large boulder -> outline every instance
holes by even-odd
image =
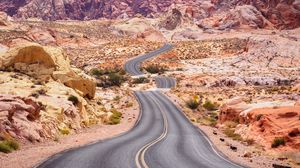
[[[4,70],[9,68],[13,68],[19,71],[27,74],[36,78],[40,78],[46,80],[53,79],[62,83],[80,92],[84,96],[91,98],[95,96],[96,85],[94,81],[86,76],[80,75],[73,70],[70,65],[70,62],[67,56],[63,53],[62,49],[53,47],[44,47],[40,45],[32,43],[25,43],[10,49],[6,53],[2,54],[0,52],[0,67]]]

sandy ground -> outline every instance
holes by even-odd
[[[282,158],[270,155],[259,146],[257,145],[248,146],[241,142],[235,141],[223,134],[224,133],[216,128],[202,125],[198,123],[193,123],[206,134],[212,143],[219,152],[232,161],[239,164],[249,167],[254,168],[273,168],[273,164],[283,165],[285,166],[295,167],[297,166],[285,158]],[[182,109],[184,109],[182,106],[184,103],[175,95],[168,92],[164,92],[176,105]],[[230,145],[237,147],[236,151],[230,150]],[[224,138],[224,141],[219,140]]]
[[[78,147],[101,140],[117,136],[123,133],[129,131],[133,127],[137,120],[139,114],[139,110],[138,103],[134,101],[134,106],[122,111],[124,117],[119,125],[99,125],[84,129],[80,130],[77,134],[61,137],[58,142],[50,141],[46,141],[42,143],[28,144],[21,146],[21,150],[8,154],[0,153],[0,168],[27,168],[32,167],[42,162],[51,156],[62,151],[69,149]]]

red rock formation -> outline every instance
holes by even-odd
[[[267,20],[269,20],[276,28],[281,29],[291,29],[296,28],[300,26],[300,1],[298,0],[212,0],[211,2],[217,6],[219,8],[228,8],[228,6],[232,8],[236,6],[245,5],[251,5],[257,8]]]
[[[299,121],[300,113],[300,107],[297,102],[295,105],[277,106],[260,107],[259,105],[248,105],[244,102],[239,99],[235,99],[230,101],[221,107],[220,112],[219,119],[219,123],[222,124],[228,121],[240,122],[236,129],[236,133],[240,133],[243,138],[248,138],[255,139],[256,142],[264,146],[268,149],[271,149],[273,141],[277,137],[285,139],[286,144],[285,146],[280,146],[279,149],[284,148],[288,150],[300,150],[300,119]]]
[[[249,5],[254,7],[256,9],[251,9],[251,13],[258,17],[257,22],[259,20],[258,27],[265,26],[260,15],[264,16],[268,20],[278,29],[292,29],[300,26],[300,0],[211,0],[211,2],[207,1],[197,0],[196,1],[190,0],[185,1],[179,0],[113,0],[109,1],[103,0],[70,0],[66,1],[62,0],[12,0],[13,1],[3,0],[0,3],[0,10],[6,12],[11,16],[15,16],[21,18],[26,18],[35,17],[47,20],[69,19],[82,20],[96,19],[104,17],[107,18],[116,18],[125,16],[134,17],[137,13],[147,17],[152,17],[157,16],[175,7],[184,8],[183,14],[200,20],[204,18],[210,17],[217,13],[223,12],[228,13],[229,9],[233,9],[237,6]]]
[[[23,98],[18,96],[8,95],[0,95],[0,132],[7,132],[16,138],[24,138],[32,140],[40,140],[42,132],[41,130],[43,129],[40,123],[34,121],[38,120],[40,116],[40,112],[41,108],[40,105],[29,98]]]

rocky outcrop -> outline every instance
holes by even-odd
[[[244,102],[242,98],[238,97],[232,99],[227,101],[224,105],[220,107],[219,122],[221,124],[226,122],[227,121],[234,121],[238,122],[240,118],[240,114],[243,110],[244,111],[250,107]]]
[[[299,0],[286,0],[288,1],[280,0],[227,0],[212,0],[212,3],[216,6],[221,10],[228,10],[228,8],[233,8],[237,6],[246,5],[250,5],[254,7],[260,12],[261,12],[264,17],[273,24],[276,28],[281,29],[291,29],[296,28],[300,26],[300,4]],[[254,16],[256,15],[252,15],[252,17]]]
[[[0,132],[6,132],[16,138],[24,138],[30,140],[40,140],[43,136],[43,129],[41,123],[38,121],[40,117],[40,112],[42,107],[36,102],[29,98],[24,98],[19,96],[5,95],[0,94]]]
[[[266,28],[268,24],[268,22],[261,13],[261,12],[257,10],[254,6],[248,5],[244,5],[242,6],[238,6],[234,9],[230,10],[230,11],[225,18],[220,24],[219,29],[224,30],[224,29],[239,28],[243,27],[248,28],[255,28],[253,29],[262,28]]]
[[[264,21],[267,20],[278,29],[292,29],[300,26],[300,22],[299,18],[300,12],[300,4],[299,0],[290,0],[286,1],[280,0],[213,0],[197,1],[189,0],[185,1],[179,0],[166,0],[162,1],[158,0],[145,1],[134,0],[130,1],[122,0],[113,0],[109,1],[101,0],[92,0],[84,1],[70,0],[66,1],[62,0],[23,0],[19,1],[15,0],[4,0],[0,2],[0,10],[5,12],[11,16],[14,16],[20,18],[40,18],[46,20],[74,19],[77,20],[88,20],[102,18],[131,18],[137,15],[142,15],[148,17],[159,17],[169,11],[173,10],[173,16],[167,19],[169,24],[163,24],[168,29],[172,29],[177,26],[179,14],[175,11],[177,7],[183,9],[181,13],[185,16],[196,19],[198,21],[207,18],[209,18],[220,15],[221,17],[216,20],[215,26],[218,26],[218,20],[224,18],[220,13],[228,14],[225,24],[220,28],[238,27],[238,23],[252,27],[256,27],[260,28],[269,25]],[[231,20],[238,19],[238,22]]]
[[[9,50],[5,53],[0,55],[0,64],[2,69],[6,69],[10,67],[34,77],[39,78],[44,80],[48,80],[52,78],[57,81],[59,81],[72,88],[79,91],[82,95],[91,98],[95,97],[95,92],[96,84],[92,80],[88,78],[75,73],[73,69],[71,68],[69,59],[64,55],[61,49],[52,47],[43,47],[39,45],[31,43],[25,43]]]
[[[168,30],[173,30],[177,28],[182,22],[182,13],[177,9],[173,9],[170,15],[165,18],[160,25],[160,27],[164,28]]]
[[[282,147],[288,150],[300,150],[300,137],[299,130],[300,122],[299,118],[300,114],[300,106],[297,105],[297,103],[285,102],[268,102],[252,104],[248,104],[240,99],[236,98],[227,102],[220,108],[219,121],[220,124],[224,124],[228,121],[240,123],[239,124],[234,131],[239,134],[246,139],[255,139],[256,142],[262,145],[268,149],[271,149],[274,138],[283,138],[287,145]]]
[[[159,13],[167,9],[175,0],[159,1],[160,0],[150,1],[137,1],[115,0],[111,1],[95,0],[82,1],[72,0],[67,1],[59,0],[49,1],[51,0],[38,0],[16,1],[9,1],[5,0],[0,2],[1,10],[7,12],[9,15],[24,18],[34,17],[41,18],[45,20],[72,19],[82,20],[91,19],[95,19],[103,17],[110,18],[116,18],[120,16],[125,14],[130,17],[140,14],[151,17],[154,13]]]

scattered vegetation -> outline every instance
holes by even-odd
[[[203,125],[214,127],[217,125],[217,121],[216,117],[212,116],[213,115],[209,115],[204,117],[203,117],[198,120],[199,123]]]
[[[240,134],[236,134],[234,131],[234,129],[228,128],[227,127],[224,131],[224,134],[229,137],[233,139],[233,140],[242,141],[242,138]]]
[[[134,79],[132,83],[135,84],[149,83],[150,81],[150,80],[144,77],[142,77]]]
[[[254,139],[244,139],[243,141],[247,143],[247,145],[252,145],[256,142],[255,141]]]
[[[116,110],[117,109],[112,109],[111,113],[112,112],[113,113],[110,117],[108,122],[107,120],[107,124],[112,125],[116,125],[120,123],[121,121],[122,113]]]
[[[8,134],[1,134],[1,137],[2,141],[0,141],[0,152],[7,153],[9,153],[15,150],[18,150],[20,147],[19,143]]]
[[[236,128],[236,126],[240,123],[233,121],[227,121],[223,124],[227,127],[225,128]]]
[[[31,93],[31,95],[29,96],[36,98],[37,98],[41,95],[46,95],[47,91],[48,90],[43,89],[39,89],[39,90],[34,91],[36,92]]]
[[[164,73],[167,69],[164,67],[162,67],[158,65],[149,65],[143,69],[147,70],[146,71],[152,74],[158,74],[156,73],[160,74]]]
[[[70,129],[66,127],[62,127],[64,128],[59,128],[60,133],[63,135],[69,135],[70,133]]]
[[[203,103],[203,107],[209,111],[219,110],[218,109],[219,105],[215,102],[214,103],[209,100],[206,100],[204,104]]]
[[[271,146],[272,148],[276,148],[280,146],[281,145],[285,145],[286,142],[285,142],[284,138],[280,137],[276,137],[273,141]]]
[[[90,73],[98,80],[97,86],[99,87],[103,87],[105,88],[113,86],[122,86],[120,85],[128,79],[125,77],[126,73],[123,69],[115,68],[113,69],[92,69]]]
[[[71,95],[68,97],[68,101],[70,101],[74,104],[72,105],[76,105],[80,102],[79,101],[77,97],[73,95]]]
[[[126,104],[126,108],[128,108],[133,107],[133,103],[131,102],[129,102]]]

